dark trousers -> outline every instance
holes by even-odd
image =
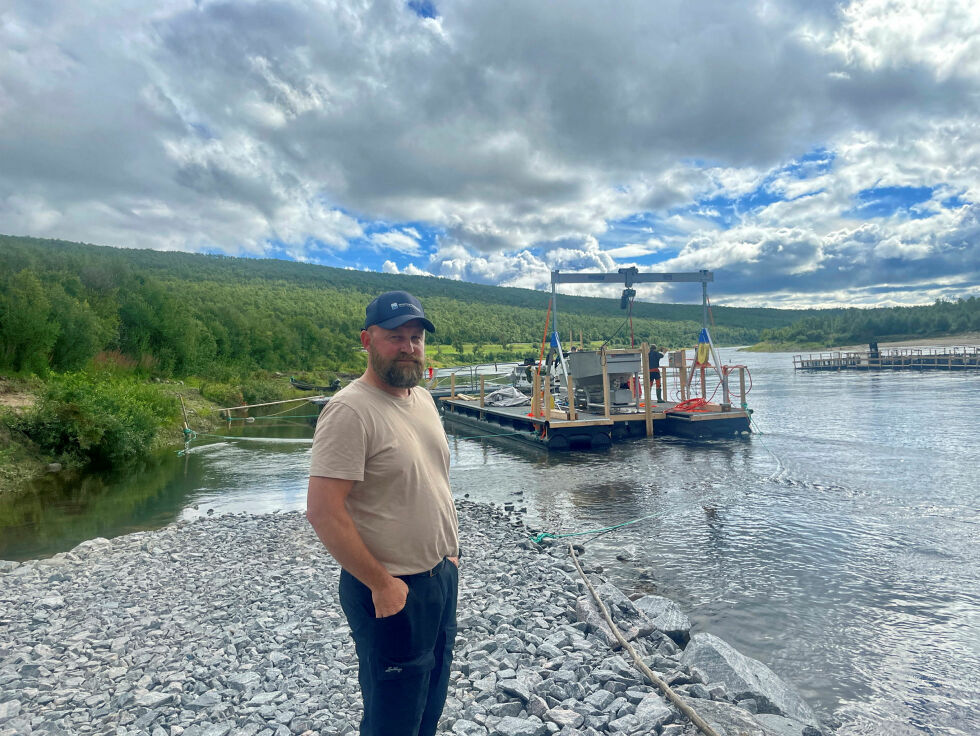
[[[446,699],[453,645],[455,640],[458,571],[453,563],[445,559],[431,571],[409,576],[400,576],[409,589],[405,608],[396,614],[380,619],[376,618],[370,589],[347,572],[342,570],[339,587],[340,601],[350,626],[359,663],[359,679],[365,711],[360,725],[360,736],[434,736]]]
[[[662,401],[663,400],[661,390],[661,375],[659,370],[654,371],[650,371],[650,382],[655,385],[657,400]]]

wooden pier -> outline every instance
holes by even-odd
[[[878,350],[847,352],[842,351],[794,356],[794,369],[813,371],[879,371],[902,370],[934,371],[939,370],[950,371],[976,369],[980,368],[980,348],[973,347],[927,348],[889,348]]]

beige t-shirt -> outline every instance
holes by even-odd
[[[458,555],[458,523],[448,479],[449,461],[448,442],[432,397],[425,389],[416,387],[404,398],[394,396],[370,384],[362,378],[353,382],[333,396],[323,409],[317,422],[312,452],[311,475],[355,481],[346,501],[346,507],[370,552],[394,575],[412,574],[432,569],[444,556]]]

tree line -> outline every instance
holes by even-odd
[[[937,300],[933,305],[868,309],[845,309],[833,314],[809,316],[787,326],[762,330],[761,337],[762,343],[822,347],[868,343],[880,341],[951,335],[980,330],[980,299],[970,297],[953,301]]]
[[[368,273],[286,262],[109,248],[67,242],[0,236],[0,369],[39,374],[80,370],[99,355],[151,375],[170,377],[193,375],[221,378],[259,369],[355,371],[364,366],[358,338],[365,303],[383,290],[406,289],[422,297],[438,328],[430,340],[430,353],[444,357],[508,360],[520,354],[514,346],[537,342],[543,336],[547,297],[540,292],[465,284],[445,279]],[[617,300],[561,297],[562,335],[598,342],[614,336],[620,345],[630,340],[630,330]],[[635,304],[632,335],[635,340],[675,346],[693,344],[699,328],[700,306]],[[742,310],[716,309],[715,339],[721,344],[753,343],[772,310],[745,310],[748,328],[732,316]]]
[[[437,278],[360,272],[292,262],[103,247],[62,241],[0,236],[0,369],[40,375],[80,370],[97,358],[132,367],[136,372],[163,377],[199,376],[223,380],[257,370],[358,372],[364,365],[358,337],[365,304],[383,290],[405,289],[421,297],[438,330],[429,340],[429,353],[443,362],[514,360],[543,338],[547,295],[537,291],[478,285]],[[720,345],[747,345],[758,341],[823,343],[860,342],[875,336],[942,334],[979,328],[976,298],[921,307],[861,310],[790,310],[713,307],[712,337]],[[614,347],[645,341],[674,348],[693,345],[700,328],[701,306],[635,302],[631,325],[617,300],[560,295],[561,335],[592,343],[610,340]]]

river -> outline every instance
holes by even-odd
[[[528,524],[545,531],[588,531],[643,517],[649,518],[601,536],[586,535],[587,559],[602,564],[619,585],[631,591],[654,591],[673,598],[690,614],[697,630],[715,633],[794,683],[840,734],[924,734],[970,736],[980,733],[980,516],[975,478],[980,462],[976,438],[980,389],[977,373],[794,373],[790,355],[745,353],[724,349],[724,359],[749,366],[754,384],[748,398],[758,432],[748,439],[697,443],[668,438],[628,442],[599,454],[549,455],[499,439],[473,438],[474,430],[449,426],[454,494],[474,500],[526,507]],[[111,536],[210,513],[304,509],[311,430],[303,420],[279,418],[233,427],[223,434],[263,439],[200,438],[186,458],[171,456],[119,478],[88,477],[66,484],[53,479],[21,497],[0,499],[0,558],[21,559],[52,554],[93,536]]]

